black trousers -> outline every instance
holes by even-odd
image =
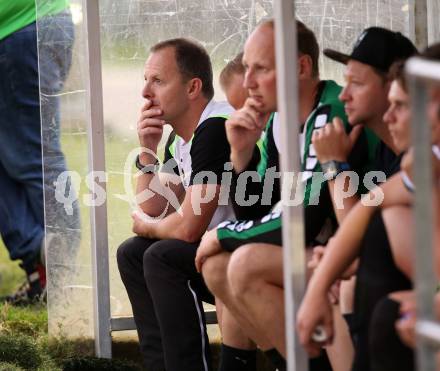
[[[412,349],[403,344],[398,335],[395,326],[396,321],[400,318],[400,304],[392,299],[385,297],[375,307],[370,325],[370,334],[369,345],[371,358],[370,362],[371,366],[371,371],[415,371],[415,364],[414,353]]]
[[[192,244],[179,240],[151,240],[140,237],[134,237],[127,240],[118,248],[117,255],[118,266],[122,280],[125,286],[131,303],[139,337],[141,351],[147,371],[211,371],[211,357],[202,302],[214,303],[214,299],[204,283],[202,276],[195,269],[194,260],[199,243]]]

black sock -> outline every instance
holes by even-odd
[[[278,370],[279,371],[285,371],[286,369],[286,362],[282,355],[274,348],[264,351],[265,355]]]
[[[256,349],[252,350],[245,350],[232,347],[226,345],[222,343],[221,348],[221,356],[219,368],[219,371],[256,371]]]

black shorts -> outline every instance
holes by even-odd
[[[282,246],[282,217],[281,212],[272,212],[260,219],[252,221],[226,221],[220,224],[217,228],[217,236],[222,248],[227,251],[231,252],[244,245],[252,243],[265,243]]]

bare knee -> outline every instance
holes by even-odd
[[[246,245],[237,250],[232,254],[228,268],[227,275],[228,281],[230,282],[232,294],[238,298],[252,290],[257,282],[261,280],[259,265],[262,263],[255,258],[255,251],[258,247],[251,245]]]
[[[226,252],[209,257],[203,264],[202,269],[202,274],[205,282],[210,291],[216,296],[222,297],[222,293],[226,290],[227,282],[226,280],[227,268],[229,262],[230,254]]]
[[[258,294],[259,289],[265,284],[276,285],[274,286],[283,287],[282,249],[276,245],[260,243],[246,245],[237,250],[232,254],[228,268],[227,277],[230,284],[232,293],[235,297],[239,298],[249,293]]]

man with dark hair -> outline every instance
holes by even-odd
[[[210,58],[206,50],[199,45],[189,40],[182,38],[176,38],[163,41],[150,48],[150,53],[155,53],[167,48],[174,48],[177,66],[181,75],[185,79],[190,79],[196,77],[201,80],[202,86],[202,92],[206,99],[210,100],[214,97],[213,78],[212,68],[207,67],[211,65]]]
[[[297,44],[298,50],[300,55],[308,55],[311,60],[312,70],[312,76],[318,79],[319,75],[319,45],[317,41],[316,37],[313,31],[306,26],[303,22],[297,20],[296,24],[298,37],[297,40],[298,46]]]
[[[191,41],[183,39],[173,39],[154,46],[145,66],[145,83],[142,94],[146,101],[142,108],[138,126],[138,135],[142,150],[135,163],[140,170],[137,186],[137,199],[140,210],[133,213],[133,230],[138,236],[129,239],[120,246],[117,253],[118,267],[132,306],[139,337],[141,350],[147,369],[153,371],[207,371],[211,369],[208,337],[206,331],[202,301],[213,303],[213,298],[204,284],[202,277],[195,271],[194,260],[200,238],[208,228],[233,215],[231,207],[219,200],[220,184],[225,165],[229,160],[230,150],[225,131],[225,118],[232,110],[227,103],[217,103],[212,100],[212,70],[208,55],[202,47]],[[165,165],[158,174],[157,146],[162,137],[164,124],[170,124],[173,129],[165,148]],[[148,217],[157,219],[153,224]]]

